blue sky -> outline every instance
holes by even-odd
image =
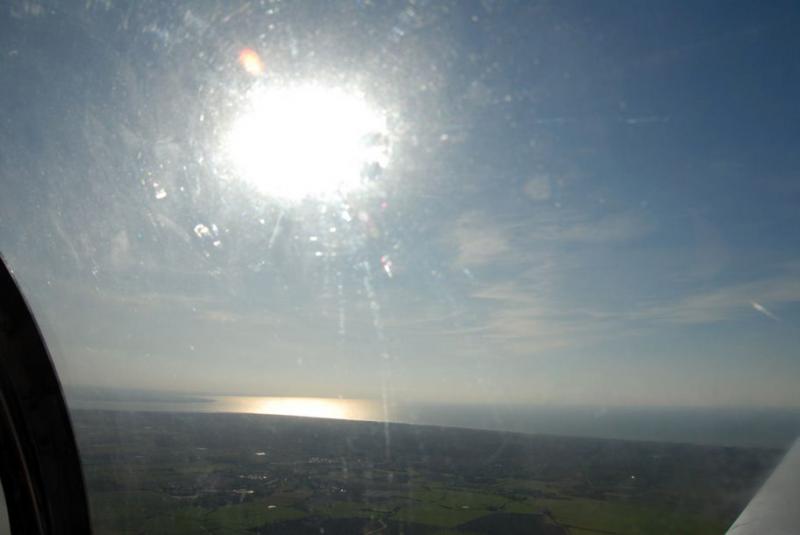
[[[605,3],[560,2],[240,4],[96,4],[37,9],[38,3],[18,2],[5,9],[1,21],[0,142],[9,149],[1,159],[0,250],[15,270],[37,313],[65,383],[222,394],[366,397],[416,401],[613,405],[800,405],[797,321],[800,317],[799,122],[800,64],[796,61],[798,9],[789,2]],[[286,203],[231,175],[219,158],[219,139],[251,88],[309,82],[356,91],[387,117],[391,158],[366,189],[331,200]],[[267,67],[263,78],[251,80],[235,62],[243,46],[257,51]]]

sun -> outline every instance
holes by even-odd
[[[254,89],[246,98],[242,111],[233,121],[223,141],[225,155],[237,175],[268,196],[293,201],[311,197],[322,199],[351,192],[364,187],[368,181],[369,171],[387,166],[389,156],[386,114],[372,107],[363,95],[340,88],[313,84],[263,88]]]

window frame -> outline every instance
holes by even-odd
[[[41,534],[91,533],[88,502],[78,450],[60,383],[45,343],[34,317],[4,260],[0,255],[0,473],[5,493],[12,533]]]

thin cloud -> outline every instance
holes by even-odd
[[[550,200],[552,193],[551,185],[549,177],[542,175],[538,175],[527,181],[523,187],[523,193],[530,199],[538,202]]]
[[[489,220],[485,215],[478,213],[470,213],[461,217],[456,224],[454,235],[458,250],[458,255],[455,262],[462,266],[471,266],[487,264],[494,261],[499,257],[508,253],[511,249],[508,237],[501,227]]]
[[[660,123],[665,123],[669,122],[669,116],[635,116],[624,119],[624,122],[629,125],[638,125]]]
[[[563,226],[555,233],[554,238],[565,241],[591,243],[623,242],[638,238],[648,233],[651,229],[649,222],[640,214],[632,212],[617,213],[607,214],[599,218],[589,221],[583,221]]]
[[[755,310],[764,315],[776,321],[780,321],[780,319],[765,307],[759,303],[755,302],[751,302],[752,306]]]
[[[771,313],[764,303],[775,304],[800,302],[800,279],[795,272],[735,285],[731,285],[709,292],[687,296],[675,302],[642,310],[637,314],[639,318],[686,324],[702,324],[733,320],[744,315],[745,311],[752,309],[777,321],[778,317]],[[754,300],[754,296],[758,296],[758,301]]]
[[[581,243],[613,244],[627,242],[641,237],[652,231],[652,224],[644,215],[636,211],[606,213],[593,218],[570,216],[559,210],[544,210],[538,212],[537,216],[527,221],[510,223],[481,212],[470,212],[461,216],[444,238],[449,242],[453,240],[458,248],[454,263],[460,272],[464,267],[482,266],[502,262],[512,262],[521,267],[537,261],[543,252],[538,246],[556,247],[560,244]],[[533,242],[540,242],[535,248]]]

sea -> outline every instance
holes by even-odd
[[[455,427],[534,434],[741,447],[756,447],[786,449],[800,436],[800,408],[710,407],[625,407],[528,405],[516,404],[487,404],[383,403],[377,400],[342,398],[248,396],[215,396],[77,388],[65,390],[69,408],[75,410],[96,410],[266,414],[304,417],[386,422]]]

